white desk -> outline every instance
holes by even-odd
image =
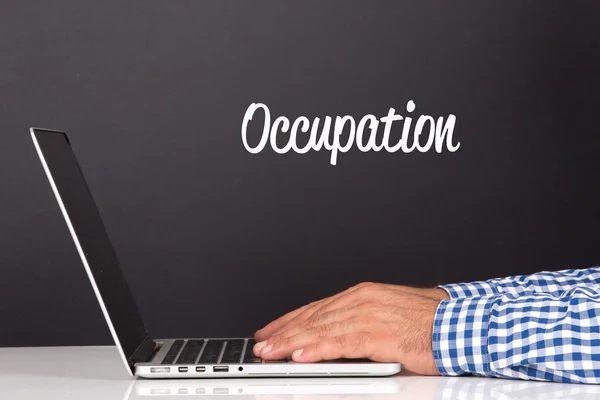
[[[521,399],[600,399],[600,386],[530,382],[468,377],[456,378],[414,376],[404,372],[394,377],[382,378],[304,378],[284,379],[154,380],[130,379],[114,347],[64,347],[60,348],[0,348],[0,399],[33,399],[140,400],[218,396],[240,400],[330,400],[346,398],[375,400],[422,399],[496,399],[500,400]]]

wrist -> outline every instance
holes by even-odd
[[[442,288],[438,287],[430,289],[428,289],[428,296],[436,300],[441,301],[450,299],[450,297],[447,291]]]

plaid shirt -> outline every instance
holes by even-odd
[[[441,375],[461,375],[470,374],[495,377],[577,383],[600,383],[600,266],[589,269],[539,273],[527,276],[518,276],[471,283],[463,283],[440,286],[448,292],[450,299],[441,302],[436,312],[433,330],[433,348],[436,365]]]

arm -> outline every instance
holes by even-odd
[[[433,334],[433,352],[437,370],[444,375],[458,375],[473,374],[498,377],[578,383],[600,383],[600,290],[596,287],[578,287],[554,295],[543,293],[531,293],[523,296],[508,293],[485,297],[462,298],[442,301],[436,311]]]
[[[465,297],[486,296],[491,296],[504,293],[508,294],[521,295],[537,293],[546,293],[559,296],[566,291],[579,286],[595,287],[600,289],[600,266],[591,268],[574,270],[565,270],[553,272],[544,271],[535,274],[493,279],[468,283],[461,283],[438,286],[445,290],[452,299]]]

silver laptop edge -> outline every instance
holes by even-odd
[[[242,337],[245,341],[239,363],[221,364],[162,364],[161,362],[176,339],[152,340],[147,336],[129,356],[125,350],[101,293],[84,250],[63,200],[36,134],[47,134],[62,135],[68,146],[68,150],[74,158],[67,138],[63,131],[40,128],[31,128],[30,132],[37,153],[82,262],[116,346],[129,374],[149,378],[221,378],[260,377],[292,377],[365,376],[387,376],[401,371],[400,363],[353,362],[349,360],[309,364],[289,362],[285,363],[242,363],[248,341]],[[206,345],[206,341],[196,360],[199,360]],[[216,340],[208,338],[200,339],[180,339],[183,340]],[[136,315],[142,323],[141,315]],[[86,183],[82,174],[81,179]],[[217,340],[228,340],[222,338]]]

